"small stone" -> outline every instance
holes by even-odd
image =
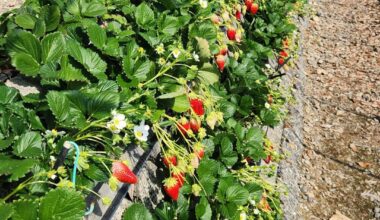
[[[380,213],[380,207],[375,207],[374,211],[376,212],[374,213]]]
[[[350,147],[352,151],[357,152],[358,150],[355,144],[351,143],[349,147]]]
[[[338,211],[336,211],[336,214],[331,217],[330,220],[352,220]]]
[[[336,114],[338,116],[342,116],[346,114],[346,112],[341,110],[338,110]]]

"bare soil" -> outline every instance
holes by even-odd
[[[22,3],[23,2],[25,1],[21,0],[0,0],[0,15],[5,12],[11,10],[11,9],[19,7]]]
[[[311,5],[317,14],[312,17],[304,34],[303,44],[306,63],[306,71],[304,117],[304,128],[302,141],[305,148],[299,161],[300,169],[299,185],[301,193],[298,213],[299,219],[330,219],[337,211],[354,220],[365,219],[380,219],[380,69],[380,0],[312,0]]]

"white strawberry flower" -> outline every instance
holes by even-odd
[[[175,48],[172,53],[175,58],[178,58],[181,53],[180,49],[176,48]]]
[[[111,113],[113,116],[112,120],[108,122],[107,122],[106,126],[111,132],[115,134],[119,134],[123,128],[124,129],[127,125],[126,120],[126,118],[124,114],[117,113],[114,109]]]
[[[240,218],[238,219],[243,220],[247,220],[247,215],[244,211],[240,213]]]
[[[199,3],[202,9],[203,8],[207,8],[208,4],[209,3],[205,0],[200,0]]]
[[[123,114],[116,114],[115,116],[114,114],[113,122],[116,128],[120,130],[124,129],[127,125],[125,118],[125,115]]]
[[[147,125],[145,125],[145,121],[143,121],[145,120],[141,121],[140,125],[136,126],[134,126],[134,134],[136,138],[140,141],[142,141],[146,142],[148,138],[149,132],[150,127]]]
[[[192,57],[193,55],[193,59],[197,62],[199,62],[200,61],[199,56],[199,55],[194,52],[193,51]]]
[[[51,137],[56,138],[56,137],[65,135],[67,133],[64,131],[58,131],[55,129],[51,129],[53,130],[46,130],[45,135],[46,133],[46,137]]]
[[[158,54],[163,54],[165,51],[164,46],[161,42],[161,44],[155,48],[155,50],[157,53]]]
[[[108,122],[107,122],[106,126],[111,132],[115,134],[118,134],[122,131],[116,127],[112,121]]]

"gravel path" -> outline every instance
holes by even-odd
[[[380,2],[376,0],[312,0],[311,4],[317,15],[312,17],[304,34],[303,44],[306,69],[304,115],[304,123],[303,137],[300,137],[304,150],[298,161],[300,171],[298,181],[300,192],[300,198],[298,212],[298,219],[310,220],[315,219],[330,219],[337,211],[354,220],[365,219],[380,219],[380,65]]]

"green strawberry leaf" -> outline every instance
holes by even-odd
[[[173,110],[177,112],[184,112],[190,109],[190,104],[187,96],[185,95],[181,95],[183,96],[178,96],[174,99],[174,103],[172,107]]]
[[[96,1],[90,1],[92,2],[82,4],[82,10],[81,12],[83,16],[90,17],[94,17],[101,16],[107,13],[107,8],[102,4]]]
[[[12,138],[8,138],[6,139],[0,140],[0,150],[3,150],[8,148],[13,142],[13,136]]]
[[[37,220],[38,216],[38,203],[35,201],[29,201],[19,200],[21,201],[17,201],[13,202],[13,205],[15,212],[12,217],[12,220]]]
[[[145,3],[141,3],[136,9],[135,13],[136,21],[138,25],[145,29],[150,29],[154,28],[156,20],[155,22],[155,20],[154,11]]]
[[[29,32],[22,30],[14,30],[8,35],[7,40],[7,48],[11,55],[12,56],[18,53],[22,53],[30,55],[34,60],[33,62],[40,63],[41,59],[41,45],[37,38],[32,34]]]
[[[78,69],[73,66],[70,61],[68,57],[69,56],[63,56],[61,60],[61,69],[57,74],[57,78],[64,81],[74,81],[89,82],[89,80],[83,74],[81,69]]]
[[[40,68],[40,66],[38,62],[30,55],[25,53],[18,53],[14,55],[12,59],[12,65],[18,70],[22,73],[27,76],[37,76],[39,72]]]
[[[181,23],[179,21],[177,17],[171,16],[163,15],[161,21],[158,25],[160,32],[166,35],[172,36],[176,34],[180,28],[181,27]]]
[[[105,73],[107,67],[107,63],[102,60],[97,53],[89,49],[83,48],[83,47],[79,45],[79,43],[74,40],[69,40],[67,43],[67,51],[71,57],[72,57],[77,61],[83,65],[86,69],[98,79],[100,80],[104,79],[108,79]]]
[[[63,36],[60,32],[57,32],[46,35],[41,42],[42,48],[42,59],[43,63],[55,62],[59,60],[64,52],[65,46],[65,42]]]
[[[108,179],[109,178],[106,172],[101,169],[100,167],[95,164],[91,164],[89,168],[89,169],[84,170],[84,174],[91,179],[100,182],[106,182]]]
[[[54,91],[51,91],[46,95],[49,107],[53,114],[56,118],[62,125],[70,127],[73,126],[79,128],[83,127],[86,123],[86,119],[80,109],[72,103],[66,95],[62,93]]]
[[[137,204],[132,204],[131,206],[127,208],[123,214],[123,220],[153,220],[152,214],[149,211],[143,204],[135,203]]]
[[[92,44],[94,44],[94,46],[101,50],[106,47],[105,46],[107,41],[107,37],[105,29],[102,28],[98,25],[92,25],[87,28],[87,33]]]
[[[148,60],[148,61],[143,62],[134,72],[133,75],[135,77],[141,82],[141,81],[145,81],[147,78],[149,73],[153,72],[155,67],[154,63]]]
[[[237,205],[244,205],[247,203],[249,196],[249,191],[242,186],[238,185],[235,184],[227,188],[226,193],[226,200],[229,202],[235,203]]]
[[[35,24],[33,31],[34,35],[39,38],[40,37],[44,36],[46,31],[46,24],[44,20],[40,19],[38,19]]]
[[[197,204],[195,208],[196,214],[197,219],[202,220],[210,220],[212,217],[212,211],[211,207],[206,198],[207,197],[202,197],[199,203]]]
[[[12,152],[18,156],[22,157],[35,158],[41,156],[43,151],[42,148],[42,139],[41,135],[37,132],[26,132],[20,136],[13,147],[14,151]]]
[[[3,104],[12,103],[16,101],[17,101],[19,94],[18,90],[16,89],[5,86],[1,86],[0,84],[0,103]]]
[[[0,176],[3,175],[11,175],[8,177],[8,181],[16,181],[24,176],[31,171],[31,169],[38,163],[33,159],[22,159],[20,160],[16,159],[12,159],[8,157],[4,156],[0,156],[1,161],[0,166]]]
[[[3,203],[5,202],[0,202],[0,219],[2,220],[6,220],[10,218],[14,212],[14,209],[12,205],[11,204]]]
[[[25,14],[27,13],[23,14],[20,14],[15,17],[15,23],[19,26],[25,29],[33,29],[35,25],[36,18],[29,14]]]
[[[96,118],[100,119],[105,117],[109,115],[112,110],[117,109],[118,105],[119,107],[120,97],[118,93],[110,92],[103,92],[101,93],[94,94],[88,96],[89,100],[88,98],[86,109],[86,115],[90,115]]]
[[[59,188],[49,192],[42,200],[40,206],[39,216],[40,220],[50,220],[54,218],[62,220],[80,220],[83,218],[85,209],[85,203],[84,199],[81,194],[73,189],[65,188]]]
[[[233,149],[233,144],[229,138],[224,136],[221,142],[221,159],[226,165],[227,166],[232,166],[236,163],[238,159],[237,154]]]
[[[46,31],[49,32],[55,30],[58,26],[60,22],[61,17],[61,13],[59,7],[55,5],[45,5],[47,6],[43,6],[41,10],[43,19],[44,19],[46,26]]]

